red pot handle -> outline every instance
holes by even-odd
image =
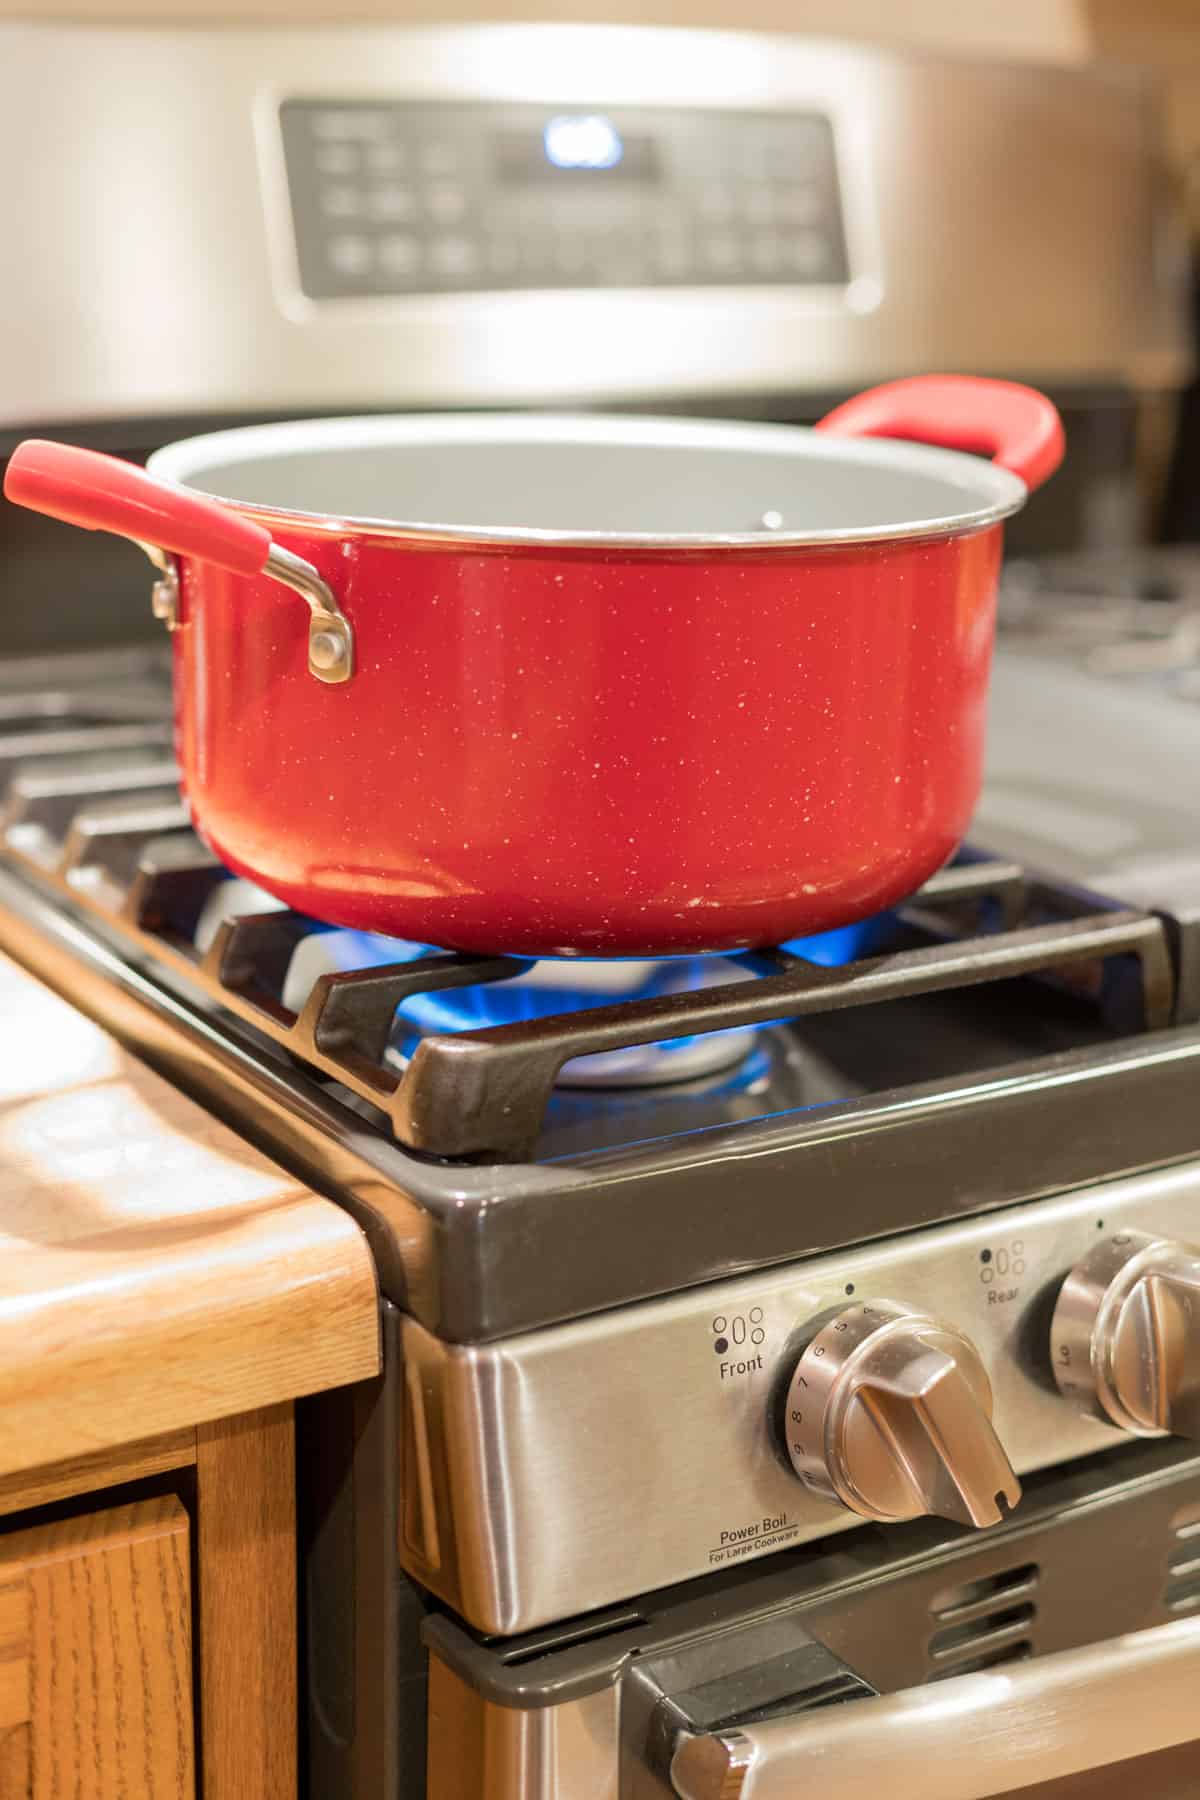
[[[167,551],[193,556],[239,575],[250,576],[261,572],[273,545],[267,529],[235,513],[218,501],[164,484],[127,461],[82,448],[36,439],[23,441],[12,454],[5,473],[4,494],[11,502],[88,529],[103,529]]]
[[[1066,443],[1062,423],[1054,404],[1037,390],[1016,383],[976,377],[929,375],[898,380],[870,389],[827,414],[816,429],[842,436],[872,436],[907,439],[987,456],[1020,478],[1031,491],[1046,481],[1062,461]]]
[[[155,611],[173,627],[177,619],[178,579],[174,565],[163,562],[163,551],[188,556],[247,578],[264,572],[301,596],[309,607],[308,668],[313,678],[328,685],[349,681],[354,670],[354,633],[336,598],[315,567],[273,542],[269,530],[210,497],[164,484],[129,462],[93,451],[32,438],[21,443],[12,454],[4,474],[4,496],[13,503],[87,529],[105,529],[138,542],[163,569],[163,580],[156,586]]]

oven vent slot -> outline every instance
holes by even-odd
[[[1178,1614],[1200,1609],[1200,1505],[1191,1504],[1177,1512],[1171,1520],[1171,1531],[1179,1546],[1169,1552],[1167,1567],[1168,1573],[1164,1602],[1169,1611]]]
[[[1000,1665],[1024,1661],[1033,1657],[1033,1646],[1027,1638],[969,1659],[951,1662],[948,1666],[936,1668],[927,1677],[927,1682],[937,1682],[961,1675],[986,1671]]]
[[[610,1610],[597,1617],[541,1629],[531,1639],[514,1641],[512,1648],[499,1651],[505,1667],[514,1667],[592,1640],[611,1636],[615,1632],[626,1631],[646,1624],[646,1619],[633,1608]]]
[[[1032,1602],[993,1611],[977,1619],[936,1632],[929,1641],[929,1655],[935,1663],[976,1653],[989,1653],[992,1649],[1026,1631],[1035,1617],[1036,1609]]]
[[[1165,1603],[1172,1612],[1190,1611],[1200,1605],[1200,1534],[1194,1526],[1191,1531],[1183,1535],[1191,1540],[1170,1555],[1168,1562],[1169,1577],[1165,1595]]]
[[[1188,1579],[1169,1582],[1165,1596],[1165,1601],[1169,1610],[1175,1613],[1190,1611],[1200,1606],[1200,1567]]]
[[[1035,1595],[1041,1573],[1036,1563],[1028,1563],[997,1571],[933,1595],[929,1610],[933,1629],[927,1646],[931,1679],[988,1668],[1002,1662],[1023,1659],[1033,1653],[1030,1632],[1037,1612]]]
[[[1026,1600],[1033,1594],[1040,1576],[1039,1566],[1034,1562],[996,1572],[956,1588],[942,1590],[932,1598],[929,1609],[932,1619],[940,1626],[958,1625],[984,1618],[998,1609]]]
[[[1171,1522],[1171,1528],[1174,1536],[1182,1541],[1200,1538],[1200,1504],[1187,1506],[1175,1514]]]
[[[1200,1542],[1192,1542],[1171,1554],[1168,1561],[1168,1567],[1173,1577],[1178,1578],[1195,1575],[1200,1577]]]

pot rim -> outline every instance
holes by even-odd
[[[1029,491],[1018,476],[982,457],[907,440],[829,435],[804,426],[651,415],[462,412],[361,415],[260,424],[193,436],[161,447],[148,459],[147,470],[160,480],[186,489],[209,470],[237,461],[389,446],[532,443],[543,447],[582,444],[620,449],[636,445],[683,451],[708,449],[816,459],[875,468],[896,468],[946,481],[976,503],[953,513],[855,528],[729,532],[638,532],[540,527],[481,527],[310,512],[200,491],[256,518],[336,531],[459,544],[622,550],[707,551],[834,547],[971,534],[1000,523],[1023,507]]]

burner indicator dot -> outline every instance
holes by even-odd
[[[759,1307],[755,1307],[750,1310],[748,1317],[752,1324],[760,1324],[763,1318],[763,1309]]]
[[[712,1320],[712,1328],[714,1332],[719,1334],[724,1332],[727,1328],[727,1322],[724,1316],[718,1316]]]
[[[724,1337],[718,1337],[714,1343],[714,1350],[718,1355],[722,1355],[728,1350],[729,1346],[728,1340]]]
[[[980,1259],[982,1263],[987,1264],[991,1262],[992,1258],[992,1251],[989,1249],[983,1249],[980,1254]]]
[[[851,1282],[852,1283],[847,1283],[844,1290],[847,1295],[852,1295],[855,1291],[855,1284]]]
[[[1097,1220],[1097,1229],[1103,1232],[1104,1226],[1104,1220]]]

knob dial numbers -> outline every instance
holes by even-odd
[[[1051,1329],[1051,1356],[1056,1381],[1062,1393],[1078,1400],[1098,1419],[1136,1436],[1155,1437],[1173,1434],[1200,1439],[1200,1250],[1146,1233],[1126,1230],[1100,1244],[1068,1275],[1058,1296]]]
[[[894,1301],[876,1300],[846,1308],[821,1328],[803,1352],[788,1387],[784,1419],[788,1454],[796,1474],[814,1491],[866,1518],[890,1522],[931,1514],[979,1526],[997,1523],[1020,1497],[1019,1485],[991,1424],[992,1398],[989,1379],[974,1345],[957,1329]]]

